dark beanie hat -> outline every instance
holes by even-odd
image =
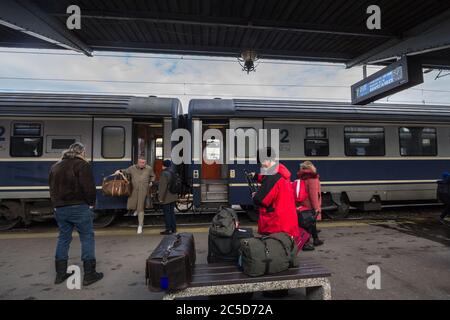
[[[163,161],[163,166],[169,168],[170,168],[172,164],[171,160],[167,160],[169,159]]]

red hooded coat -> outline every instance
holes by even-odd
[[[254,202],[259,208],[258,233],[263,234],[267,234],[280,232],[284,232],[296,238],[299,237],[299,229],[294,197],[291,187],[290,180],[291,175],[288,169],[284,165],[279,164],[275,175],[271,175],[259,176],[261,187],[253,198]]]
[[[297,174],[298,178],[305,181],[305,185],[308,195],[307,199],[301,203],[301,207],[300,211],[309,210],[313,209],[318,213],[317,220],[321,220],[321,212],[322,200],[321,193],[320,178],[318,174],[311,170],[307,169],[300,169]]]

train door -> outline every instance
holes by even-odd
[[[172,125],[170,117],[169,118],[154,120],[146,121],[138,121],[134,122],[134,138],[133,142],[134,150],[133,155],[134,163],[140,157],[144,157],[149,165],[153,167],[156,177],[156,181],[158,181],[161,173],[163,160],[170,158],[170,135],[172,131]]]
[[[96,209],[122,209],[126,208],[126,198],[122,197],[106,197],[102,195],[101,188],[103,178],[109,176],[117,170],[129,167],[132,163],[132,119],[124,118],[94,118],[92,130],[93,135],[92,156],[92,166],[97,189],[97,200]]]
[[[245,205],[253,204],[244,173],[244,169],[250,172],[257,172],[259,167],[256,163],[258,146],[259,130],[263,128],[263,119],[230,119],[230,129],[233,130],[236,136],[234,143],[229,143],[228,146],[234,148],[234,150],[226,150],[226,154],[230,157],[230,163],[228,167],[229,183],[228,187],[229,201],[230,204]],[[238,146],[244,147],[238,151]]]
[[[202,151],[203,149],[200,179],[201,177],[201,201],[204,203],[220,203],[228,201],[228,184],[227,165],[225,161],[224,150],[226,143],[226,133],[227,125],[219,123],[203,123],[202,130],[203,139],[202,140]]]

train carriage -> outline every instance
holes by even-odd
[[[80,140],[86,147],[88,160],[91,162],[98,192],[96,207],[96,213],[110,213],[106,215],[99,215],[98,223],[108,224],[113,218],[112,212],[122,212],[126,207],[126,198],[105,197],[100,190],[103,178],[118,169],[128,167],[138,156],[144,156],[155,169],[157,176],[161,170],[162,159],[170,157],[171,144],[170,137],[172,131],[178,128],[182,110],[180,100],[170,98],[121,96],[49,94],[12,93],[0,95],[0,229],[12,228],[20,219],[29,222],[42,219],[52,214],[49,198],[48,185],[48,175],[51,165],[60,159],[61,152],[74,142]]]
[[[366,106],[354,106],[342,103],[327,102],[220,99],[198,99],[190,101],[188,120],[194,139],[193,163],[187,174],[192,178],[195,207],[206,206],[215,203],[248,206],[252,205],[243,170],[255,171],[257,166],[248,162],[244,164],[230,163],[211,163],[211,160],[222,158],[216,154],[222,152],[226,158],[231,152],[227,150],[226,129],[279,129],[279,159],[295,175],[301,161],[310,160],[317,166],[322,182],[325,206],[339,214],[346,215],[352,204],[366,210],[379,210],[383,203],[436,202],[436,181],[443,172],[450,170],[450,109],[445,106],[416,105],[373,104]],[[203,137],[207,129],[218,130],[223,133],[223,142],[211,135]],[[246,147],[257,148],[256,142],[246,139]],[[196,150],[195,145],[203,146]],[[210,161],[204,161],[211,156]]]

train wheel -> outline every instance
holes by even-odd
[[[22,209],[22,205],[18,202],[12,201],[7,201],[0,204],[0,231],[3,231],[11,229],[18,225],[21,220],[20,213]]]
[[[193,195],[191,191],[189,189],[185,194],[181,195],[180,196],[177,201],[175,205],[177,210],[184,213],[190,211],[193,207]]]
[[[343,195],[341,198],[341,200],[340,205],[339,203],[335,212],[334,210],[333,217],[338,218],[346,218],[349,216],[350,208],[350,204],[347,197]]]
[[[115,219],[116,215],[115,213],[110,213],[94,212],[94,220],[93,222],[94,228],[99,229],[108,227]]]

